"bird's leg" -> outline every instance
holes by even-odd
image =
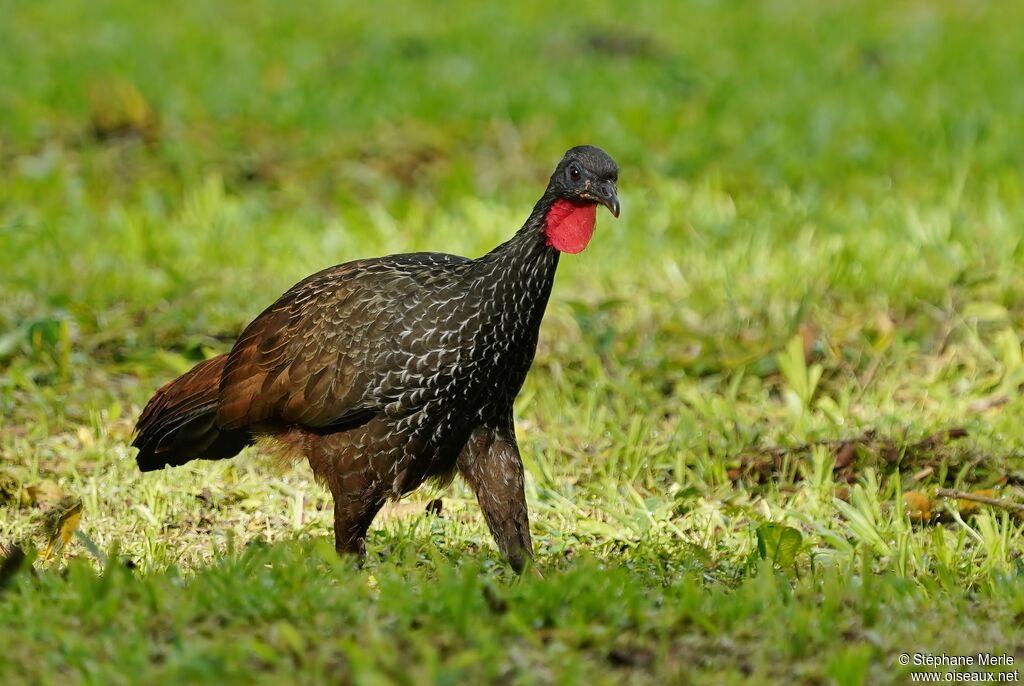
[[[385,497],[372,487],[366,478],[366,470],[357,468],[352,463],[341,463],[334,459],[318,460],[310,459],[310,463],[316,476],[330,488],[334,501],[334,521],[335,547],[339,555],[353,554],[360,558],[365,557],[365,535],[372,521],[385,502]]]
[[[385,498],[375,493],[365,493],[356,495],[349,493],[334,492],[334,529],[336,542],[335,546],[339,555],[353,554],[361,558],[365,555],[365,539],[367,531],[374,518],[385,502]]]
[[[458,458],[457,465],[459,471],[476,493],[480,507],[500,551],[517,573],[522,572],[528,560],[532,560],[533,554],[525,496],[523,467],[513,431],[505,431],[482,427],[475,430]]]
[[[365,554],[365,539],[366,533],[374,518],[386,500],[386,494],[372,475],[366,455],[359,453],[346,453],[343,439],[336,436],[319,437],[304,432],[289,445],[297,452],[305,454],[316,479],[330,489],[334,502],[334,521],[335,547],[339,555],[352,554],[362,558]]]

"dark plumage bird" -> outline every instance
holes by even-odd
[[[473,488],[498,547],[518,572],[532,555],[522,467],[511,409],[534,358],[540,326],[561,252],[579,253],[591,239],[599,203],[618,216],[617,165],[605,152],[589,145],[570,149],[557,166],[544,193],[521,229],[509,240],[477,260],[441,253],[413,253],[354,261],[326,269],[296,284],[247,326],[230,352],[206,361],[159,389],[144,409],[136,428],[137,465],[144,472],[196,460],[230,458],[259,437],[269,437],[283,455],[307,458],[315,475],[333,492],[336,550],[363,554],[366,530],[387,498],[398,499],[431,477],[443,481],[459,472]]]

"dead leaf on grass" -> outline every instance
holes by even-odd
[[[43,528],[47,538],[47,544],[41,556],[41,560],[45,563],[50,561],[52,557],[64,547],[74,534],[81,520],[82,508],[82,500],[69,496],[64,498],[48,510],[44,515]]]
[[[46,506],[58,502],[65,497],[65,493],[56,483],[49,479],[43,479],[42,481],[25,487],[24,506]]]

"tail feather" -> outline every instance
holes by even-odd
[[[194,459],[222,459],[232,457],[254,441],[254,436],[246,429],[221,430],[216,424],[220,381],[228,355],[222,355],[200,363],[185,374],[160,388],[146,406],[136,426],[136,436],[132,444],[139,450],[136,461],[141,471],[150,471],[170,466],[178,466]]]

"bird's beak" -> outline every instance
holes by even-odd
[[[595,200],[607,207],[614,217],[618,218],[620,213],[620,204],[617,195],[617,190],[616,186],[613,182],[600,183],[596,187],[592,187],[591,191]]]

